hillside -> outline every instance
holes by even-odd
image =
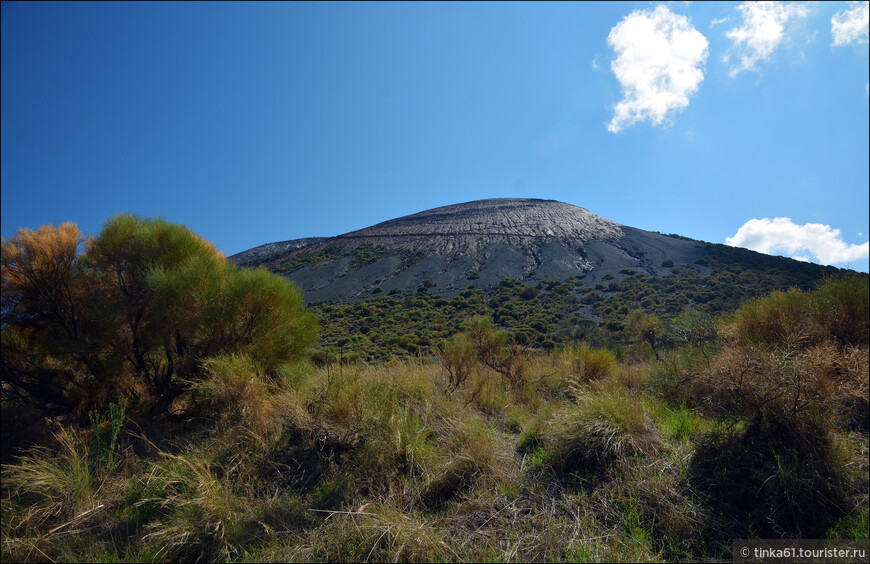
[[[637,309],[666,320],[688,310],[716,314],[736,310],[742,301],[792,287],[808,290],[841,270],[732,247],[661,234],[621,225],[575,206],[550,200],[496,199],[465,203],[425,211],[335,237],[302,239],[262,245],[229,258],[242,266],[263,266],[296,282],[322,321],[321,357],[382,360],[397,356],[435,353],[438,343],[458,332],[469,315],[485,315],[512,332],[513,338],[529,346],[547,349],[579,339],[614,348],[632,343],[634,332],[626,320]]]
[[[448,297],[455,296],[469,287],[488,289],[509,278],[534,283],[545,280],[561,281],[573,277],[593,285],[609,274],[617,276],[622,269],[635,269],[648,274],[661,276],[671,273],[662,263],[669,260],[675,265],[690,263],[706,255],[701,242],[650,232],[621,225],[576,206],[550,200],[518,199],[491,199],[446,206],[387,221],[367,228],[334,237],[301,239],[263,245],[229,257],[241,266],[264,266],[289,278],[302,287],[308,302],[333,302],[370,297],[382,292],[413,290],[428,280],[433,292]]]

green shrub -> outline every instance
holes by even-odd
[[[808,295],[793,288],[787,292],[777,291],[765,297],[745,302],[735,315],[733,328],[738,336],[748,345],[796,346],[808,344],[817,338],[817,330],[805,314],[808,301]]]
[[[486,366],[504,377],[514,389],[519,389],[525,384],[525,351],[517,345],[508,345],[509,334],[495,327],[491,319],[484,316],[477,316],[471,320],[467,334],[472,347],[479,361]]]
[[[850,506],[848,499],[850,487],[845,478],[843,461],[833,447],[828,430],[817,422],[805,421],[799,426],[789,426],[777,421],[755,423],[742,431],[708,433],[700,439],[689,469],[689,480],[723,522],[719,530],[724,537],[741,538],[753,533],[764,539],[780,536],[819,538],[844,515]]]
[[[867,348],[851,348],[844,351],[829,342],[798,350],[745,347],[736,342],[726,346],[698,376],[694,383],[696,392],[714,412],[724,418],[738,417],[752,424],[766,424],[773,421],[796,430],[808,425],[814,428],[820,421],[825,421],[824,427],[830,426],[838,413],[843,424],[867,422],[866,412],[868,389],[867,362]]]
[[[854,493],[840,449],[836,448],[837,429],[867,428],[868,394],[868,345],[862,341],[866,282],[829,281],[814,293],[776,292],[767,297],[746,302],[725,327],[723,346],[692,383],[695,393],[721,420],[741,423],[730,432],[709,434],[700,444],[692,463],[692,473],[700,490],[710,496],[711,505],[722,508],[733,529],[726,534],[735,537],[747,535],[821,537],[849,510]]]
[[[82,254],[83,239],[73,224],[22,231],[2,245],[2,292],[3,388],[15,401],[66,408],[81,417],[90,409],[103,409],[114,397],[139,398],[130,409],[159,416],[201,373],[200,364],[207,358],[229,352],[246,353],[267,368],[302,358],[317,336],[316,318],[304,309],[301,292],[285,279],[263,270],[240,269],[229,263],[213,246],[182,226],[157,219],[150,220],[127,214],[112,218],[97,237],[88,241]]]
[[[700,407],[703,403],[695,384],[699,374],[707,365],[707,361],[700,349],[685,346],[684,347],[664,353],[659,360],[650,364],[647,377],[644,386],[655,395],[663,399],[673,406],[681,406]]]
[[[854,277],[828,279],[815,291],[810,294],[808,307],[810,316],[825,336],[835,339],[842,346],[867,345],[870,338],[870,286],[867,278]]]
[[[655,316],[649,315],[645,312],[641,310],[635,310],[630,315],[628,319],[628,324],[635,334],[636,342],[648,344],[653,352],[657,361],[660,358],[657,346],[659,340],[663,332],[661,320]]]
[[[531,286],[525,286],[519,295],[521,299],[526,300],[530,300],[534,298],[538,295],[538,291],[535,287]]]
[[[453,336],[453,339],[441,348],[442,367],[447,371],[448,377],[447,388],[449,393],[451,393],[461,386],[467,379],[477,364],[477,358],[475,354],[474,348],[468,336],[461,334]]]
[[[604,299],[602,295],[595,291],[588,291],[584,296],[582,301],[586,304],[594,304]]]
[[[667,325],[665,335],[668,340],[680,346],[686,345],[697,348],[707,361],[715,349],[715,344],[719,337],[715,321],[712,316],[704,312],[690,311],[684,311]]]

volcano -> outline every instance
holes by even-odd
[[[706,255],[704,243],[682,237],[651,232],[618,224],[580,207],[552,200],[502,198],[475,201],[435,208],[384,222],[359,230],[332,237],[316,237],[265,244],[232,256],[230,260],[244,267],[263,266],[292,280],[302,288],[307,302],[332,302],[365,298],[424,287],[448,298],[471,286],[489,288],[508,278],[529,283],[545,280],[562,281],[571,277],[590,285],[605,279],[620,279],[632,271],[665,277],[673,267],[692,262]]]

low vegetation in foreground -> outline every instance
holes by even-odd
[[[635,342],[617,353],[569,338],[555,346],[533,351],[485,316],[467,317],[457,333],[436,344],[437,356],[377,363],[310,363],[317,331],[295,288],[264,271],[238,271],[197,238],[179,226],[124,216],[111,221],[98,238],[85,243],[71,226],[23,233],[3,244],[3,364],[2,560],[7,561],[622,561],[729,560],[733,538],[868,538],[868,488],[868,285],[866,277],[830,279],[813,291],[774,292],[721,317],[690,310],[663,322],[641,311],[627,317]]]

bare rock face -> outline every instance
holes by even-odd
[[[670,270],[660,265],[667,260],[680,264],[692,261],[704,254],[698,242],[630,228],[598,216],[583,208],[551,200],[505,198],[476,201],[431,209],[335,237],[302,239],[262,245],[229,258],[241,266],[265,266],[292,279],[304,289],[308,301],[334,301],[370,297],[381,293],[416,289],[424,283],[432,292],[448,296],[456,294],[469,286],[493,287],[506,278],[533,281],[581,278],[588,283],[598,282],[606,273],[621,279],[620,270],[632,269],[653,274],[666,274]]]
[[[558,240],[571,244],[581,244],[590,240],[617,240],[621,234],[619,225],[579,207],[551,200],[515,199],[489,199],[441,207],[381,223],[371,227],[346,234],[342,237],[352,237],[380,239],[420,239],[423,244],[441,247],[459,242],[483,239],[489,242],[500,239],[507,240],[519,240],[527,238],[545,240]]]

